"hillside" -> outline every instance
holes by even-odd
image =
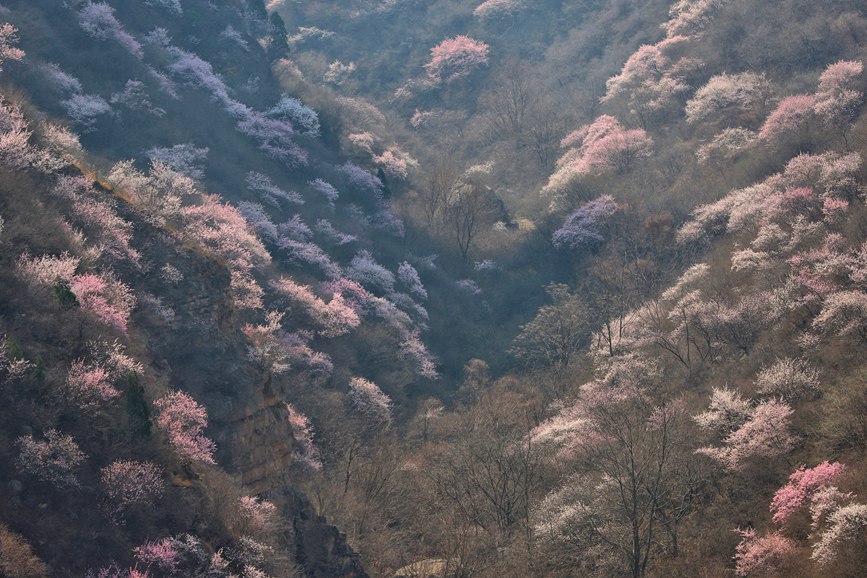
[[[6,1],[0,7],[0,441],[0,576],[219,576],[258,577],[861,576],[867,559],[867,384],[862,353],[867,340],[867,119],[865,115],[867,8],[857,1],[690,0],[637,2],[348,0],[343,2],[276,0]]]

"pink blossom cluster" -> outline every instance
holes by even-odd
[[[697,37],[713,23],[713,17],[720,8],[728,4],[731,0],[679,0],[671,6],[669,13],[670,19],[662,25],[669,37],[682,36]]]
[[[90,180],[82,176],[72,176],[62,175],[57,180],[51,193],[70,202],[69,215],[75,224],[80,226],[92,242],[99,247],[101,253],[113,260],[126,261],[135,266],[140,266],[141,255],[132,245],[132,224],[116,214],[116,207],[106,193],[97,191]]]
[[[203,435],[202,430],[207,427],[208,421],[206,409],[198,404],[190,395],[184,392],[176,391],[170,393],[155,401],[154,405],[158,412],[155,421],[156,426],[166,434],[170,443],[182,460],[187,461],[200,461],[212,464],[216,463],[213,456],[216,449],[215,443]]]
[[[690,123],[705,121],[720,121],[729,123],[733,121],[747,120],[762,114],[770,102],[771,88],[766,76],[748,72],[730,75],[725,73],[710,78],[706,84],[697,90],[692,99],[685,106],[686,121]]]
[[[353,146],[362,151],[372,155],[375,142],[378,138],[370,132],[363,132],[361,133],[353,133],[348,135],[347,139]]]
[[[156,505],[156,500],[164,493],[165,485],[163,473],[158,466],[150,462],[142,462],[130,460],[117,460],[100,470],[100,478],[104,495],[103,507],[105,511],[115,523],[122,523],[124,513],[133,506],[152,507]]]
[[[326,219],[318,219],[315,226],[316,232],[323,236],[327,241],[337,246],[342,246],[356,241],[359,239],[354,235],[344,233],[336,229],[332,223]]]
[[[319,268],[326,277],[335,279],[340,277],[341,273],[340,267],[331,260],[327,253],[314,243],[310,242],[299,241],[283,235],[277,244],[279,249],[281,249],[290,263],[294,263],[311,265]]]
[[[143,56],[143,51],[140,43],[132,36],[124,30],[122,25],[114,15],[114,9],[106,3],[94,3],[89,0],[78,13],[79,25],[87,34],[98,40],[104,40],[113,39],[137,59],[141,60]]]
[[[81,308],[94,314],[103,322],[116,328],[122,332],[127,333],[129,318],[136,301],[134,294],[129,287],[109,274],[98,275],[96,274],[86,273],[74,276],[70,284],[70,289],[75,296]]]
[[[0,70],[2,70],[2,64],[6,61],[19,60],[23,59],[25,55],[24,51],[14,46],[18,41],[17,34],[18,30],[8,22],[0,24]]]
[[[306,123],[302,128],[306,130],[314,130],[312,117],[291,103],[280,105],[266,113],[257,111],[230,97],[228,85],[214,72],[212,65],[195,54],[174,46],[167,46],[166,51],[173,60],[168,69],[172,74],[191,85],[204,90],[236,121],[238,131],[254,139],[265,154],[284,163],[290,167],[304,166],[308,163],[307,153],[292,140],[295,131],[291,120],[283,120],[287,114],[297,114],[294,121]],[[318,117],[314,128],[318,129]]]
[[[309,286],[301,285],[286,277],[281,277],[278,281],[272,282],[272,288],[279,294],[288,300],[290,307],[299,307],[318,327],[318,334],[327,337],[335,337],[344,335],[360,324],[360,319],[353,309],[345,305],[342,296],[337,293],[333,294],[332,299],[327,303],[317,296]]]
[[[415,160],[410,157],[403,151],[395,146],[390,146],[381,154],[372,156],[373,162],[381,168],[387,177],[399,180],[406,180],[409,175],[409,169],[417,164]]]
[[[489,47],[484,43],[463,35],[444,40],[431,50],[431,59],[425,66],[429,79],[437,84],[444,83],[448,84],[456,80],[470,76],[477,69],[487,64]]]
[[[622,97],[628,98],[630,111],[641,119],[649,112],[662,110],[672,105],[679,96],[690,89],[685,78],[700,66],[700,61],[678,55],[690,39],[683,36],[672,36],[654,45],[643,45],[628,58],[619,74],[610,78],[606,83],[606,92],[602,102],[610,102]]]
[[[846,548],[858,548],[863,539],[864,534],[867,529],[867,504],[857,504],[853,503],[840,507],[829,514],[827,518],[826,527],[813,547],[812,558],[822,566],[828,567],[837,560],[841,551],[845,551]]]
[[[12,383],[24,377],[29,370],[33,367],[32,363],[26,359],[13,356],[9,350],[9,342],[8,338],[5,334],[0,336],[0,377],[7,383]]]
[[[77,406],[83,409],[95,408],[116,398],[120,393],[113,384],[112,376],[105,368],[98,364],[87,363],[80,359],[72,362],[68,370],[65,386],[65,392]]]
[[[16,463],[21,470],[34,476],[59,488],[80,486],[75,471],[86,458],[85,454],[71,436],[61,434],[58,430],[51,429],[44,432],[44,440],[40,441],[29,435],[20,437],[15,441],[20,451]]]
[[[789,424],[793,409],[782,401],[772,400],[758,404],[750,413],[749,420],[726,436],[721,447],[702,447],[696,452],[708,456],[718,461],[726,468],[732,470],[743,470],[746,466],[747,460],[754,458],[771,458],[786,453],[794,447],[796,439],[789,431]]]
[[[11,168],[18,169],[29,166],[34,160],[34,152],[29,142],[32,134],[19,106],[0,100],[0,162]]]
[[[829,126],[840,130],[845,133],[855,118],[864,99],[864,94],[855,88],[855,79],[863,73],[863,63],[859,61],[840,61],[827,67],[820,78],[814,109],[817,115]]]
[[[26,252],[19,257],[17,264],[17,274],[25,281],[34,286],[50,287],[59,281],[69,284],[75,276],[75,272],[80,264],[80,259],[72,256],[65,252],[58,256],[44,255],[37,257],[32,257]]]
[[[811,120],[820,119],[828,126],[838,130],[844,137],[863,102],[863,93],[856,90],[854,81],[863,71],[863,64],[859,61],[841,61],[828,66],[821,76],[817,92],[813,94],[800,94],[787,97],[781,100],[777,107],[767,118],[758,135],[759,139],[771,143],[776,143],[787,137],[802,138],[809,129]]]
[[[797,547],[794,541],[778,533],[773,533],[763,536],[757,536],[755,530],[750,529],[740,530],[741,540],[737,547],[735,556],[736,566],[735,572],[739,576],[760,575],[772,575],[782,568],[795,554]]]
[[[342,173],[346,176],[352,186],[366,191],[372,194],[376,200],[380,198],[383,185],[379,178],[351,162],[352,161],[348,161],[339,167]]]
[[[820,385],[819,372],[803,359],[782,358],[777,360],[769,366],[762,369],[756,378],[755,385],[759,393],[768,396],[778,397],[789,403],[793,403],[804,398],[817,396],[820,391]]]
[[[825,461],[810,469],[803,466],[789,476],[789,482],[776,492],[771,503],[770,509],[773,515],[773,521],[780,525],[784,525],[791,520],[796,512],[807,505],[817,491],[838,481],[845,470],[845,466],[838,462],[831,463]]]
[[[153,104],[145,89],[145,85],[142,81],[129,79],[126,83],[123,90],[112,94],[109,102],[113,105],[121,105],[132,111],[143,111],[158,117],[163,117],[167,113],[164,109]]]
[[[304,200],[302,196],[296,192],[286,191],[276,186],[267,175],[255,172],[248,172],[246,179],[246,184],[249,189],[260,194],[265,201],[273,205],[278,205],[280,200],[295,204],[304,204]]]
[[[353,258],[349,266],[346,270],[347,277],[355,281],[369,289],[388,294],[394,291],[394,286],[396,279],[394,274],[378,263],[372,253],[366,250],[360,250]]]
[[[321,469],[322,465],[320,460],[318,451],[315,447],[313,441],[313,432],[312,427],[308,418],[291,404],[286,404],[288,422],[296,445],[293,451],[293,458],[306,467],[315,471]]]
[[[231,274],[231,285],[237,306],[248,309],[259,309],[262,305],[261,299],[262,293],[261,289],[252,277],[253,268],[268,264],[271,260],[270,254],[252,232],[248,223],[240,211],[230,205],[221,203],[218,195],[201,195],[201,204],[188,206],[181,209],[180,216],[185,225],[183,233],[187,238],[199,243],[226,262]]]
[[[573,249],[577,249],[603,240],[602,233],[608,220],[619,208],[611,195],[604,195],[586,203],[568,215],[562,226],[554,233],[552,239],[555,247],[561,247],[565,246]]]
[[[149,541],[133,549],[133,553],[136,559],[147,567],[155,566],[159,571],[169,574],[173,574],[177,569],[180,556],[175,547],[174,541],[170,538],[164,538],[160,540]]]
[[[280,338],[283,332],[281,324],[284,313],[270,310],[265,316],[265,323],[257,325],[246,324],[243,331],[250,342],[248,346],[248,359],[253,362],[260,363],[273,373],[278,374],[286,372],[290,368],[288,352],[282,346]]]
[[[319,178],[307,183],[318,192],[323,195],[330,205],[332,206],[339,196],[339,192],[329,183]]]
[[[239,511],[243,519],[253,527],[259,530],[264,530],[269,528],[276,514],[276,505],[272,502],[257,497],[247,496],[242,496],[239,501]]]
[[[809,122],[815,117],[813,109],[816,102],[815,96],[806,94],[799,94],[787,97],[781,100],[775,109],[764,122],[758,134],[760,140],[771,142],[779,141],[784,136],[801,133],[807,130]]]
[[[387,422],[391,421],[392,402],[391,398],[386,394],[373,382],[360,377],[353,377],[349,383],[349,398],[355,410],[373,420],[380,422]]]
[[[510,16],[513,16],[526,7],[523,0],[486,0],[476,7],[473,12],[475,16],[482,20],[486,20]]]
[[[420,376],[429,379],[435,379],[439,376],[436,366],[436,359],[428,350],[420,338],[419,332],[410,330],[405,334],[403,339],[400,344],[400,348],[399,352],[401,356],[408,359],[413,362],[415,371]]]
[[[422,282],[417,270],[409,262],[405,261],[398,266],[397,278],[408,291],[415,296],[421,299],[427,299],[428,294]]]
[[[284,313],[270,310],[266,315],[265,324],[261,325],[247,324],[244,328],[244,333],[250,341],[248,348],[248,359],[262,364],[270,371],[277,374],[286,372],[294,365],[307,369],[311,374],[329,376],[333,370],[333,365],[329,357],[324,353],[315,351],[308,345],[313,336],[311,332],[301,331],[290,333],[285,331],[281,324]]]

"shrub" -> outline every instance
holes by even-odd
[[[40,441],[35,440],[32,435],[23,436],[17,439],[17,443],[20,452],[16,463],[21,470],[30,474],[43,481],[50,483],[58,488],[75,487],[80,486],[75,472],[86,457],[71,436],[66,436],[53,429],[45,432],[45,439]]]

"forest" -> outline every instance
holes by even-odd
[[[867,4],[852,0],[0,0],[0,578],[588,578],[861,577],[867,564],[867,110]]]

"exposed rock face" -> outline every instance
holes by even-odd
[[[284,517],[291,520],[295,536],[296,559],[313,578],[362,578],[367,576],[360,564],[356,553],[346,544],[345,537],[336,527],[327,524],[324,518],[315,515],[306,497],[290,488],[285,492],[286,502],[283,508]]]
[[[319,578],[367,576],[342,534],[314,512],[308,500],[291,486],[289,474],[294,442],[282,389],[272,382],[271,377],[252,365],[247,358],[246,342],[229,293],[229,274],[218,262],[196,255],[188,255],[188,260],[175,264],[184,273],[184,281],[172,291],[162,293],[175,312],[174,322],[151,341],[152,352],[160,368],[168,373],[173,386],[187,391],[208,409],[210,420],[208,435],[218,443],[218,461],[230,472],[238,476],[251,494],[266,494],[274,501],[282,504],[282,513],[292,529],[286,535],[287,547],[308,576]]]

